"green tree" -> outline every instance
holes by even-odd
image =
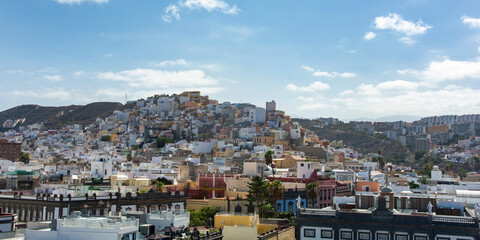
[[[422,177],[418,179],[419,183],[425,185],[429,183],[428,179],[426,177]]]
[[[163,191],[164,189],[164,183],[160,181],[156,180],[152,180],[152,185],[156,187],[155,188],[158,190],[156,191]]]
[[[100,140],[104,142],[108,142],[111,141],[111,135],[104,135],[102,136],[101,136]]]
[[[268,191],[269,194],[272,199],[272,204],[274,208],[274,212],[276,215],[276,204],[277,200],[279,200],[283,199],[284,191],[285,189],[281,182],[278,180],[274,180],[273,182],[269,184]]]
[[[269,196],[268,195],[268,189],[269,183],[267,182],[262,178],[258,176],[257,176],[250,178],[250,182],[247,183],[249,189],[248,191],[247,200],[249,203],[253,203],[254,206],[259,210],[261,206],[265,204]]]
[[[132,155],[129,151],[126,156],[127,160],[127,161],[131,161],[132,159]]]
[[[412,181],[410,181],[409,184],[410,189],[415,189],[419,188],[419,185]]]
[[[205,221],[206,219],[204,213],[203,213],[199,211],[192,210],[188,210],[190,213],[190,226],[194,227],[197,226],[204,226],[206,222]]]
[[[313,206],[316,204],[318,188],[318,186],[317,182],[312,182],[308,184],[307,183],[306,189],[307,193],[306,191],[307,198],[310,204]]]
[[[466,177],[468,172],[467,170],[463,168],[459,168],[456,173],[458,174],[458,177],[459,175],[462,179]]]
[[[203,226],[207,225],[208,221],[213,227],[214,216],[219,212],[219,208],[217,207],[203,207],[198,211],[192,210],[188,210],[190,213],[190,226]]]
[[[173,143],[173,139],[165,137],[158,137],[156,141],[157,147],[159,148],[163,148],[166,144],[167,143]]]
[[[417,162],[421,160],[425,154],[427,152],[423,151],[416,151],[415,154],[415,159]]]
[[[20,155],[20,161],[21,161],[26,164],[29,164],[30,160],[30,158],[29,153],[27,153],[21,152]]]
[[[269,203],[268,203],[266,204],[265,204],[260,207],[260,211],[259,216],[262,218],[271,218],[275,216],[275,210],[273,206]]]

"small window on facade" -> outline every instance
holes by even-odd
[[[304,229],[304,237],[315,237],[315,229]]]
[[[359,233],[359,240],[370,240],[370,234],[368,233]]]
[[[408,236],[406,235],[396,235],[396,236],[395,240],[408,240]]]
[[[352,232],[348,231],[341,231],[341,232],[340,236],[341,240],[351,240],[352,238]]]
[[[322,230],[321,233],[321,237],[324,238],[333,238],[333,231],[331,230]]]
[[[384,233],[377,233],[377,240],[389,240],[389,235]]]

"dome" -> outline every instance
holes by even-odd
[[[384,193],[392,193],[393,191],[394,190],[390,187],[385,187],[381,189],[381,192]]]

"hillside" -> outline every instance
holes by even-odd
[[[53,128],[61,127],[66,124],[81,124],[83,125],[92,123],[98,117],[105,117],[111,114],[115,110],[120,109],[124,106],[120,103],[112,102],[98,102],[85,105],[75,105],[55,107],[47,107],[36,105],[22,105],[0,112],[0,123],[3,123],[7,119],[16,119],[25,118],[25,122],[21,125],[25,126],[30,124],[42,122],[48,127]]]
[[[331,141],[334,140],[343,140],[344,144],[358,150],[361,154],[376,153],[379,149],[382,150],[382,155],[387,157],[396,162],[401,162],[405,161],[406,157],[411,154],[408,149],[397,142],[392,140],[380,137],[371,136],[365,133],[354,131],[354,127],[347,124],[342,124],[322,127],[314,130],[313,125],[317,124],[315,120],[301,119],[292,119],[293,122],[299,122],[301,126],[315,132],[320,137]]]

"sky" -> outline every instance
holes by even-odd
[[[265,108],[265,102],[275,100],[277,107],[293,117],[333,117],[343,119],[376,119],[391,116],[402,118],[452,114],[480,114],[480,1],[419,0],[401,1],[337,1],[179,0],[32,0],[14,1],[0,0],[0,111],[22,104],[37,104],[47,106],[60,106],[101,101],[125,102],[125,95],[130,101],[163,93],[180,93],[187,90],[197,90],[220,101],[251,103]]]

